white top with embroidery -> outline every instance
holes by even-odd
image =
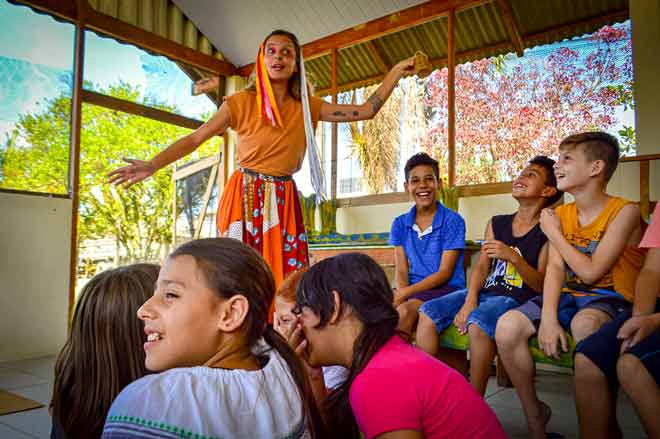
[[[284,359],[261,340],[255,352],[262,352],[268,359],[266,365],[258,371],[230,370],[205,367],[179,368],[141,378],[125,388],[115,400],[109,412],[102,438],[144,438],[148,437],[171,438],[182,437],[205,438],[256,438],[307,439],[311,436],[304,418],[302,402],[294,380]]]

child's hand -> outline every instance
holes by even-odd
[[[541,211],[540,222],[541,228],[544,234],[550,239],[556,236],[557,233],[561,234],[562,230],[560,221],[554,209],[546,208]]]
[[[405,301],[408,295],[407,292],[407,287],[402,287],[404,288],[399,288],[394,291],[394,299],[393,304],[395,308]]]
[[[547,355],[556,359],[559,359],[560,353],[558,347],[559,343],[563,352],[568,352],[568,341],[564,330],[556,320],[549,322],[542,319],[538,334],[538,339],[540,347],[545,353]]]
[[[619,339],[623,339],[621,350],[622,353],[631,348],[651,334],[660,328],[660,314],[655,314],[653,315],[637,316],[629,318],[620,329],[617,336]]]
[[[294,351],[298,355],[302,357],[304,352],[304,350],[307,346],[307,341],[304,337],[301,324],[296,322],[292,332],[287,340],[290,346]]]
[[[482,250],[486,253],[489,258],[494,259],[499,259],[507,261],[514,263],[516,259],[520,256],[514,249],[502,242],[497,240],[486,240],[482,245]]]
[[[274,330],[280,334],[285,340],[288,340],[292,332],[296,322],[294,321],[285,322],[279,317],[277,313],[274,313],[273,326]]]
[[[467,320],[471,312],[476,308],[477,304],[470,302],[465,302],[464,304],[456,315],[454,319],[454,324],[458,329],[459,333],[463,335],[467,333],[467,328],[466,326]]]
[[[305,350],[309,344],[303,335],[302,326],[297,319],[288,340],[289,345],[300,358],[307,371],[308,375],[312,380],[317,379],[322,379],[323,376],[322,367],[314,367],[310,366],[305,355]]]

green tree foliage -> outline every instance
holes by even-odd
[[[161,170],[149,179],[127,190],[106,184],[106,173],[122,164],[122,157],[148,159],[181,136],[188,134],[191,130],[145,118],[84,103],[82,117],[80,176],[79,241],[115,237],[119,246],[122,262],[155,260],[172,243],[172,204],[173,188],[171,167]],[[21,115],[15,129],[0,148],[0,186],[16,189],[66,194],[69,159],[70,114],[71,104],[69,96],[61,96],[48,102],[43,112]],[[139,90],[129,84],[121,82],[100,93],[135,102],[139,101]],[[216,138],[202,146],[189,160],[217,153],[220,140]],[[147,105],[172,112],[175,108],[152,100]]]

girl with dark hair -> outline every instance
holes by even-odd
[[[161,373],[147,376],[126,387],[111,406],[103,433],[103,438],[187,437],[258,438],[313,438],[322,436],[321,422],[302,363],[283,338],[267,325],[268,314],[275,290],[273,276],[263,259],[252,249],[236,240],[224,237],[191,241],[180,246],[166,260],[159,275],[154,295],[138,310],[138,317],[145,322],[147,341],[144,346],[147,370]]]
[[[230,127],[238,134],[237,157],[239,168],[232,176],[226,186],[218,209],[217,222],[218,230],[221,235],[241,240],[257,250],[268,261],[278,285],[291,272],[308,265],[307,243],[297,189],[291,176],[300,169],[307,150],[310,159],[312,183],[318,197],[324,196],[323,179],[314,138],[314,128],[319,120],[333,122],[348,122],[373,118],[388,98],[400,78],[407,73],[413,73],[414,56],[395,65],[385,77],[379,88],[361,105],[344,105],[329,103],[311,95],[311,88],[307,84],[301,47],[294,34],[281,30],[276,30],[266,37],[260,46],[251,83],[246,90],[228,97],[213,117],[194,132],[177,141],[148,161],[125,159],[130,164],[109,173],[111,183],[130,186],[150,176],[158,170],[192,152],[211,136],[220,135]]]
[[[101,435],[104,421],[112,402],[124,387],[147,374],[142,346],[146,339],[142,323],[136,317],[137,309],[151,297],[160,267],[154,264],[135,264],[102,272],[90,280],[82,289],[76,307],[69,336],[56,362],[53,395],[50,406],[53,422],[51,437],[57,439],[93,438]]]
[[[287,340],[291,340],[293,332],[296,326],[297,320],[296,316],[293,311],[296,306],[296,291],[300,280],[306,271],[306,269],[301,269],[289,275],[282,283],[278,289],[275,296],[275,313],[273,321],[273,326],[275,330]],[[347,373],[347,369],[340,366],[331,366],[320,368],[309,368],[308,373],[314,394],[317,401],[323,401],[327,395],[327,389],[333,389],[339,386],[346,379]]]
[[[310,366],[342,365],[350,369],[346,382],[332,391],[325,401],[323,410],[332,438],[360,438],[360,431],[367,438],[471,438],[498,439],[506,436],[493,412],[459,373],[432,357],[406,343],[396,332],[399,316],[393,305],[393,293],[383,271],[378,264],[366,255],[346,253],[322,261],[311,267],[303,277],[298,287],[296,312],[300,314],[298,324],[305,337],[298,349]]]

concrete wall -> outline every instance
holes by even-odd
[[[635,120],[639,151],[639,154],[656,154],[660,153],[660,86],[658,79],[660,75],[660,1],[654,0],[630,0],[630,12],[632,24],[632,30],[635,96],[636,106]],[[651,200],[657,200],[660,196],[660,161],[651,162],[650,178],[651,184]]]
[[[65,341],[67,330],[69,259],[71,216],[71,200],[5,193],[0,193],[0,283],[0,362],[57,354]]]

